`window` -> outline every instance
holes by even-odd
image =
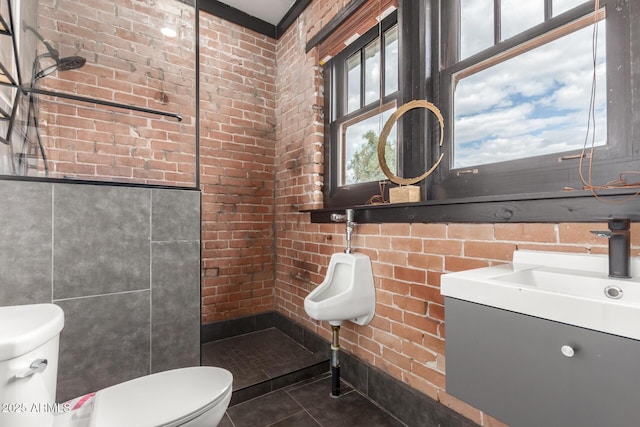
[[[325,64],[326,91],[331,95],[331,108],[327,118],[330,134],[328,158],[331,166],[327,170],[330,190],[325,192],[325,196],[343,198],[343,204],[348,205],[362,204],[374,194],[379,194],[379,181],[386,179],[379,166],[377,154],[378,138],[387,120],[397,107],[399,91],[399,33],[396,13],[392,13]],[[401,149],[398,145],[398,131],[394,125],[385,147],[387,164],[394,173],[398,170]]]
[[[598,185],[614,180],[625,170],[640,171],[640,149],[633,146],[636,84],[638,57],[632,42],[637,36],[632,27],[640,16],[627,2],[600,0],[597,11],[593,0],[454,0],[450,1],[420,0],[400,3],[398,11],[383,21],[382,33],[375,27],[325,64],[325,209],[360,205],[379,191],[376,173],[362,173],[366,150],[370,150],[389,114],[404,103],[417,99],[428,99],[441,109],[445,121],[444,145],[440,148],[437,124],[431,115],[402,117],[388,145],[387,163],[396,169],[395,176],[417,177],[444,153],[443,161],[432,175],[421,183],[426,206],[424,211],[406,210],[407,218],[450,218],[432,205],[450,206],[455,221],[479,219],[471,213],[465,214],[459,203],[525,200],[545,201],[586,196],[563,191],[567,187],[582,189],[579,164],[584,163],[582,173]],[[508,213],[489,214],[493,219],[512,218],[511,206]],[[381,73],[379,79],[367,69]],[[366,215],[381,211],[373,208]]]
[[[375,108],[368,114],[364,114],[344,123],[340,127],[338,142],[341,148],[340,153],[340,167],[339,186],[344,186],[387,179],[379,166],[377,157],[378,137],[382,128],[395,108],[395,103],[390,103],[379,108]],[[397,136],[397,130],[395,125],[387,141],[385,158],[391,171],[397,171]]]
[[[594,64],[592,52],[593,18],[588,16],[579,22],[581,28],[563,36],[561,27],[540,40],[521,44],[518,48],[522,53],[501,62],[491,58],[455,75],[453,111],[454,118],[453,169],[526,158],[551,153],[582,149],[585,137],[585,123],[589,113]],[[595,110],[593,126],[596,133],[594,143],[598,146],[606,145],[606,86],[605,23],[601,22],[597,32]]]
[[[604,178],[612,160],[628,158],[631,153],[630,143],[625,134],[613,129],[622,125],[628,100],[619,81],[613,77],[622,64],[628,64],[627,51],[610,47],[624,41],[624,16],[616,6],[612,7],[605,1],[596,12],[593,2],[577,0],[534,0],[523,2],[516,0],[459,0],[444,7],[442,29],[450,32],[444,39],[456,41],[442,51],[441,101],[448,127],[445,161],[439,171],[434,192],[441,197],[451,198],[472,196],[559,191],[568,186],[582,189],[578,169],[585,145],[589,156],[593,145],[593,177]]]

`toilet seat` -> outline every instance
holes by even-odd
[[[233,376],[226,370],[214,367],[192,367],[177,369],[158,373],[138,378],[100,390],[96,394],[89,427],[111,427],[116,426],[139,427],[172,427],[179,426],[203,414],[221,402],[231,393]]]

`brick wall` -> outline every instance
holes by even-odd
[[[38,81],[40,88],[75,94],[82,96],[180,114],[184,121],[137,112],[129,113],[125,110],[40,95],[40,128],[48,159],[49,176],[171,185],[194,186],[196,182],[195,105],[195,35],[193,29],[195,14],[193,7],[177,2],[132,1],[120,0],[112,1],[40,0],[38,4],[38,23],[29,22],[64,57],[79,55],[87,59],[86,65],[80,69],[54,73]],[[178,38],[165,38],[158,29],[171,24],[178,32]],[[23,75],[27,84],[31,78],[32,56],[23,66]],[[36,42],[32,32],[22,32],[23,36],[39,47],[39,53],[46,52],[43,45]],[[30,175],[44,175],[44,169],[40,160],[39,169],[30,171]],[[54,62],[43,58],[41,69]],[[26,58],[31,52],[24,52]]]
[[[200,141],[201,185],[203,196],[202,244],[203,270],[202,289],[204,322],[233,318],[273,309],[274,245],[273,237],[275,138],[275,80],[276,66],[275,41],[259,34],[202,12],[200,19],[201,73],[201,137]]]
[[[372,258],[376,290],[376,316],[368,326],[359,326],[346,322],[341,329],[341,344],[345,351],[352,353],[484,426],[501,426],[500,422],[447,394],[445,390],[445,329],[443,299],[440,293],[440,278],[443,273],[510,262],[513,250],[524,249],[595,253],[606,253],[607,241],[590,234],[589,230],[607,228],[605,224],[367,224],[357,226],[352,242],[357,251],[365,253]],[[332,253],[343,251],[345,245],[344,224],[311,224],[308,214],[298,213],[299,209],[321,207],[322,155],[323,130],[321,117],[316,106],[322,105],[322,77],[317,65],[316,49],[305,54],[305,43],[344,5],[344,1],[313,2],[295,24],[278,42],[277,92],[276,185],[276,255],[275,306],[277,310],[329,340],[332,332],[327,322],[315,322],[306,315],[302,304],[306,295],[323,280]],[[640,226],[632,224],[633,255],[640,255]]]
[[[232,318],[274,309],[329,339],[330,329],[328,323],[311,321],[302,308],[305,296],[322,281],[332,253],[344,250],[344,224],[314,224],[299,210],[322,207],[323,141],[323,82],[315,48],[306,54],[304,44],[347,4],[348,0],[314,1],[278,42],[206,14],[201,14],[201,158],[202,210],[203,322]],[[501,426],[497,421],[445,393],[445,326],[439,285],[442,273],[508,262],[514,249],[524,249],[605,253],[607,242],[588,233],[592,229],[602,229],[606,224],[359,224],[353,239],[354,247],[372,257],[377,298],[376,315],[371,324],[363,327],[345,323],[340,334],[343,348],[484,426]],[[86,130],[76,131],[78,124],[88,121],[106,126],[122,127],[118,141],[126,141],[128,136],[142,145],[151,134],[151,144],[170,144],[181,139],[162,134],[178,132],[172,122],[144,118],[145,122],[114,124],[110,117],[119,113],[98,113],[93,109],[54,104],[47,119],[53,122],[79,115],[50,137],[65,150],[52,148],[52,161],[61,175],[71,152],[101,154],[100,131],[94,128],[86,138]],[[113,99],[125,102],[127,90],[117,89],[124,79],[116,64],[89,65],[59,83],[72,90],[85,88],[85,80],[110,86],[109,93],[123,92]],[[146,152],[145,159],[161,161],[175,151],[144,145],[134,148]],[[97,48],[89,37],[78,49],[63,54],[89,54]],[[640,255],[640,225],[632,225],[633,255]],[[154,88],[163,81],[151,71],[145,77]],[[170,97],[182,93],[183,87],[164,88]],[[169,177],[164,175],[156,181],[183,182],[181,176]],[[176,151],[193,160],[187,143]],[[97,174],[98,161],[86,175]],[[149,174],[165,170],[161,167],[150,169]],[[113,157],[103,163],[115,166]],[[155,175],[147,181],[156,182]]]

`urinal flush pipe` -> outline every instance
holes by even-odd
[[[340,348],[339,343],[339,332],[340,326],[332,324],[332,333],[331,356],[331,368],[332,380],[331,397],[336,398],[340,396],[340,375],[339,352]]]
[[[335,213],[330,216],[331,220],[335,222],[346,222],[346,249],[343,251],[346,253],[352,253],[351,239],[355,226],[357,225],[354,220],[355,213],[353,209],[346,209],[344,214],[339,214]]]

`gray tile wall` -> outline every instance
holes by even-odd
[[[61,335],[57,401],[62,401],[146,374],[200,364],[200,191],[65,183],[0,181],[0,199],[3,203],[3,213],[0,217],[0,306],[52,302],[62,307],[65,312],[65,326]]]

